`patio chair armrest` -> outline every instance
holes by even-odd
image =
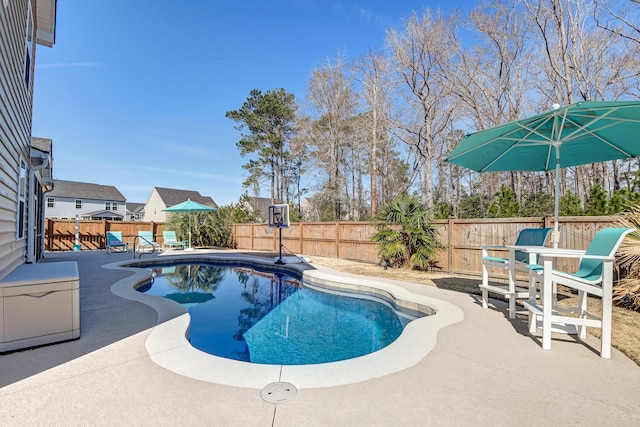
[[[507,248],[503,245],[482,245],[481,248],[482,257],[484,258],[488,257],[488,251],[491,250],[504,250]]]
[[[547,251],[543,252],[541,251],[539,252],[534,252],[539,256],[547,258],[568,258],[589,259],[593,259],[607,261],[611,261],[615,260],[615,256],[593,255],[586,255],[584,251],[579,251],[573,252],[563,251],[559,252],[551,251]]]
[[[538,246],[516,245],[508,245],[504,248],[519,250],[524,252],[547,251],[552,249],[546,246]]]
[[[586,250],[580,250],[560,248],[538,247],[527,247],[519,250],[526,252],[533,253],[540,255],[547,256],[559,256],[557,257],[565,256],[569,257],[571,256],[575,257],[579,257],[585,254]]]
[[[507,247],[503,245],[482,245],[481,248],[484,249],[489,250],[506,249]]]

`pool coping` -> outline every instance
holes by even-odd
[[[103,265],[104,268],[129,270],[135,273],[112,284],[111,290],[115,295],[143,303],[153,308],[158,313],[158,322],[145,341],[146,352],[156,364],[177,374],[194,379],[230,386],[259,389],[276,382],[287,382],[295,385],[298,389],[331,387],[356,383],[391,374],[408,368],[418,363],[436,347],[438,330],[461,321],[465,318],[462,309],[446,301],[413,293],[396,284],[372,277],[349,275],[324,267],[305,263],[284,264],[275,267],[295,270],[303,274],[303,279],[316,283],[349,288],[369,288],[389,295],[396,299],[430,307],[435,310],[436,314],[414,320],[406,326],[400,336],[394,342],[382,349],[367,355],[342,361],[308,365],[277,365],[257,364],[233,360],[211,355],[192,347],[186,338],[190,320],[187,310],[180,304],[165,298],[143,294],[135,290],[136,286],[149,280],[152,274],[147,270],[126,265],[136,262],[131,260]],[[229,252],[222,254],[213,253],[180,255],[169,254],[161,256],[162,261],[236,261],[263,266],[274,266],[274,262],[260,257]]]

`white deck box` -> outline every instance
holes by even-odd
[[[0,353],[18,349],[80,338],[79,279],[76,261],[33,264],[23,264],[15,269],[0,281]]]

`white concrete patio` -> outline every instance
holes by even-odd
[[[567,337],[554,337],[553,351],[542,350],[538,341],[528,335],[525,316],[520,315],[513,321],[508,320],[506,305],[493,301],[500,309],[482,309],[478,297],[410,283],[399,284],[408,291],[454,304],[464,312],[464,320],[441,329],[434,349],[414,366],[388,375],[342,386],[318,388],[300,388],[293,398],[276,405],[263,400],[258,389],[221,385],[178,375],[153,363],[144,344],[156,324],[157,312],[146,304],[121,298],[111,292],[111,285],[131,273],[100,267],[131,255],[107,255],[104,251],[48,253],[45,261],[77,260],[81,279],[81,336],[79,340],[0,355],[0,424],[4,426],[71,425],[341,426],[578,425],[599,425],[634,426],[640,424],[640,367],[615,349],[610,360],[599,358],[599,341],[589,336],[587,345]]]

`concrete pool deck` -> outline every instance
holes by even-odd
[[[554,337],[552,351],[542,350],[538,341],[529,336],[524,315],[509,322],[505,305],[492,300],[499,309],[482,309],[476,296],[410,283],[392,282],[410,292],[458,306],[464,314],[463,320],[440,329],[434,349],[413,366],[383,376],[345,385],[317,388],[301,387],[291,399],[275,405],[263,400],[259,389],[216,384],[179,375],[156,364],[144,346],[155,327],[159,314],[149,305],[119,297],[111,291],[112,285],[132,274],[127,271],[102,268],[105,264],[132,259],[130,255],[109,255],[105,251],[48,253],[45,262],[78,260],[81,291],[81,336],[79,340],[0,355],[0,425],[116,425],[335,426],[516,425],[638,425],[640,421],[640,367],[614,348],[610,360],[599,358],[599,341],[590,336],[586,345],[567,337]]]

